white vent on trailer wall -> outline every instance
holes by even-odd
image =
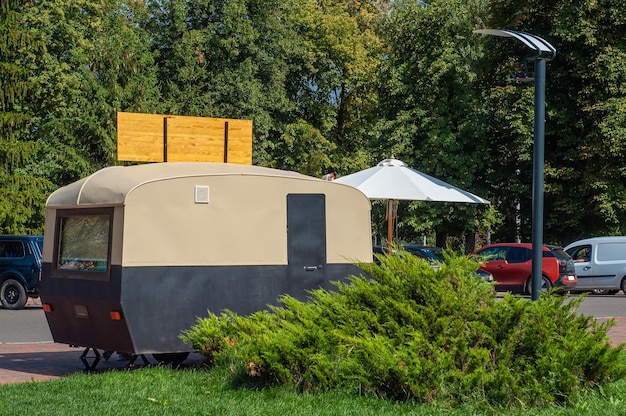
[[[195,203],[198,204],[208,204],[209,202],[209,186],[195,186]]]

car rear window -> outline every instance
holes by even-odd
[[[23,243],[20,241],[10,240],[5,241],[0,241],[0,257],[9,258],[24,258],[25,254]]]
[[[554,248],[549,252],[544,252],[544,257],[546,257],[545,254],[548,253],[552,253],[554,257],[556,257],[560,259],[568,260],[571,258],[569,254],[562,249],[564,248]]]

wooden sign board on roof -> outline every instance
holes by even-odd
[[[117,112],[117,138],[118,160],[148,162],[220,162],[252,165],[252,120],[213,118]]]

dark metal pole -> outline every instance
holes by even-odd
[[[229,122],[225,122],[224,131],[224,155],[223,162],[226,163],[228,162],[228,148]]]
[[[556,58],[556,49],[547,41],[537,36],[528,33],[513,31],[506,29],[480,29],[473,32],[488,35],[507,37],[512,37],[523,43],[527,47],[536,51],[534,58],[535,70],[534,78],[531,74],[523,73],[522,78],[512,77],[519,81],[529,81],[535,79],[535,107],[533,173],[532,218],[532,274],[531,278],[532,284],[531,294],[534,301],[540,297],[542,277],[543,228],[544,170],[544,138],[545,116],[545,83],[546,61]]]
[[[532,300],[537,300],[540,295],[542,279],[543,223],[544,187],[544,142],[545,120],[545,85],[546,63],[544,59],[535,59],[535,81],[534,138],[533,172],[532,243]]]
[[[168,162],[168,150],[167,145],[168,147],[168,118],[164,116],[163,121],[163,160],[164,162]]]

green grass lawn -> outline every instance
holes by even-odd
[[[415,403],[398,403],[370,397],[360,397],[340,391],[313,394],[297,392],[288,387],[275,387],[258,390],[230,385],[230,379],[223,369],[207,370],[192,368],[174,370],[166,367],[150,367],[124,371],[111,371],[93,374],[77,374],[46,382],[35,382],[0,386],[0,415],[100,415],[218,415],[222,416],[249,415],[265,416],[270,415],[352,415],[356,416],[419,415],[626,415],[626,381],[620,381],[584,397],[573,398],[569,406],[540,409],[525,408],[522,403],[518,409],[484,409],[469,404],[461,408],[453,409]]]

